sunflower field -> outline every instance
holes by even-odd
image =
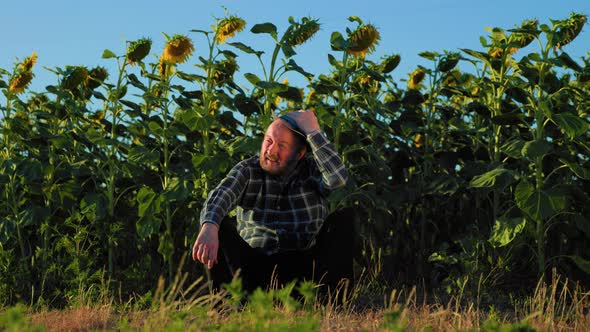
[[[259,152],[262,134],[274,115],[300,109],[314,109],[328,138],[337,148],[350,172],[348,185],[331,196],[331,210],[350,209],[355,221],[355,271],[359,284],[368,279],[377,287],[420,284],[449,293],[459,289],[492,299],[498,291],[523,292],[534,290],[540,278],[548,278],[553,272],[588,288],[590,277],[590,57],[574,59],[566,52],[586,23],[587,15],[573,13],[567,18],[545,22],[527,20],[510,29],[494,28],[481,38],[482,48],[424,52],[419,55],[431,65],[418,67],[403,80],[394,80],[392,74],[402,59],[398,54],[372,59],[381,37],[377,28],[353,15],[344,30],[331,33],[328,73],[310,73],[296,63],[298,46],[311,41],[322,23],[313,17],[289,18],[288,28],[280,32],[272,22],[249,25],[242,19],[231,15],[216,19],[212,28],[168,36],[164,50],[153,50],[149,37],[127,42],[125,55],[105,50],[101,57],[117,65],[113,72],[101,67],[69,66],[51,69],[56,80],[43,91],[31,91],[28,86],[35,77],[37,53],[0,72],[0,306],[21,302],[62,307],[80,291],[107,285],[112,294],[123,301],[152,291],[161,276],[170,282],[182,271],[193,281],[205,275],[203,267],[187,258],[198,233],[198,215],[207,194],[237,162]],[[274,49],[261,50],[238,41],[245,32],[273,42]],[[260,68],[239,68],[239,58],[259,59]],[[298,74],[307,84],[294,87],[285,77]],[[192,71],[182,71],[179,64],[192,64]]]

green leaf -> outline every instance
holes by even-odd
[[[286,58],[290,58],[297,54],[296,53],[292,47],[287,44],[283,44],[281,48]]]
[[[85,195],[85,196],[80,203],[80,210],[83,215],[91,221],[101,220],[103,218],[107,216],[108,210],[108,205],[107,198],[103,195],[92,192]]]
[[[136,224],[137,232],[140,238],[144,239],[158,232],[161,224],[161,219],[158,215],[162,210],[162,197],[156,193],[149,187],[144,187],[139,190],[136,199],[138,206],[138,214],[139,218]]]
[[[428,261],[433,263],[437,262],[446,264],[451,265],[456,264],[459,262],[457,258],[455,256],[446,254],[446,252],[435,252],[429,256]]]
[[[207,156],[203,154],[204,155],[193,155],[192,158],[193,167],[198,170],[199,168],[200,170],[201,165],[207,158]]]
[[[356,16],[352,15],[354,16],[351,16],[347,19],[351,22],[357,22],[359,24],[363,24],[363,21],[359,18],[361,17]]]
[[[260,81],[255,85],[258,87],[262,89],[267,90],[272,93],[277,93],[286,91],[289,87],[285,84],[280,83],[276,82]]]
[[[228,152],[232,157],[236,154],[254,154],[260,149],[261,139],[259,138],[255,138],[247,136],[238,136],[228,147]]]
[[[204,116],[196,112],[192,111],[189,111],[182,114],[181,120],[190,130],[195,131],[207,131],[212,127],[215,122],[215,117],[208,114]]]
[[[154,192],[151,188],[147,187],[142,187],[139,191],[137,195],[136,199],[138,203],[138,216],[143,217],[151,213],[157,213],[161,212],[161,205],[158,199],[158,194]]]
[[[262,81],[261,80],[257,75],[250,73],[245,73],[244,76],[251,84],[256,86],[258,82]]]
[[[328,58],[330,65],[334,67],[335,68],[340,68],[340,64],[336,58],[331,54],[328,54]]]
[[[581,118],[575,115],[570,113],[565,112],[552,115],[551,120],[571,139],[572,139],[587,132],[589,130],[589,126],[588,122]]]
[[[590,170],[572,162],[560,158],[559,160],[565,165],[580,178],[587,180],[590,180]]]
[[[584,271],[585,273],[590,275],[590,261],[587,260],[580,257],[581,256],[573,255],[569,255],[571,256],[566,256],[568,257],[575,263],[577,267]]]
[[[50,212],[48,208],[44,206],[32,205],[34,206],[29,206],[24,210],[24,214],[22,216],[21,222],[23,226],[35,225],[39,226],[44,223],[45,220],[50,216]]]
[[[331,47],[333,51],[344,51],[348,47],[348,43],[343,37],[341,33],[337,32],[333,32],[330,39]]]
[[[176,202],[174,201],[180,202],[186,200],[189,195],[192,188],[189,188],[189,182],[185,181],[181,181],[177,178],[172,178],[169,183],[169,187],[168,187],[163,194],[167,202]]]
[[[418,55],[423,58],[433,61],[441,54],[438,53],[429,51],[425,51],[418,54]]]
[[[197,82],[201,81],[205,79],[204,77],[199,75],[186,73],[181,71],[177,71],[176,74],[178,77],[185,81],[190,82]]]
[[[496,220],[489,238],[488,241],[494,248],[505,246],[513,241],[513,240],[518,234],[522,232],[526,224],[526,218],[506,218],[502,217]]]
[[[116,54],[111,51],[107,49],[106,49],[103,51],[102,58],[106,59],[110,58],[114,58],[117,57]]]
[[[150,121],[148,124],[149,129],[153,132],[152,133],[158,136],[163,136],[163,130],[161,126],[158,122],[154,121]]]
[[[487,64],[489,65],[490,61],[490,56],[486,53],[481,52],[468,49],[461,49],[461,51],[462,51],[473,57],[483,61]]]
[[[538,157],[543,157],[552,150],[552,143],[545,141],[537,140],[535,141],[527,141],[524,145],[521,152],[523,156],[525,156],[531,159],[535,159]]]
[[[251,32],[257,34],[261,33],[265,33],[270,34],[276,41],[277,39],[277,29],[275,25],[271,23],[260,23],[262,24],[258,24],[254,25],[251,29]]]
[[[522,180],[517,186],[515,192],[515,200],[518,207],[535,221],[544,220],[553,217],[565,209],[566,205],[566,195],[563,193],[555,189],[544,191],[537,191],[534,186],[525,180]]]
[[[557,57],[558,66],[559,65],[571,69],[577,72],[579,72],[583,70],[583,68],[570,57],[567,53],[563,52]]]
[[[517,137],[510,140],[504,143],[500,148],[501,151],[507,155],[513,158],[517,159],[521,157],[522,157],[522,150],[524,146],[525,142],[525,141],[520,138]]]
[[[137,164],[148,165],[157,165],[160,161],[160,154],[158,150],[150,150],[145,147],[141,146],[137,146],[130,149],[128,155],[128,159],[132,162]]]
[[[227,44],[236,48],[248,54],[254,54],[258,56],[262,55],[265,52],[261,51],[257,51],[246,45],[240,42],[230,42],[232,43],[227,43]]]
[[[302,68],[292,59],[291,58],[287,64],[286,69],[288,71],[295,71],[306,77],[309,81],[310,80],[314,77],[314,74],[307,72]]]
[[[474,177],[470,182],[469,187],[472,188],[492,188],[503,189],[514,181],[514,172],[500,167],[499,167],[480,175]]]

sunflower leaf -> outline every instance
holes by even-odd
[[[107,49],[106,49],[103,51],[102,58],[106,59],[110,58],[114,58],[117,57],[116,54],[111,51]]]
[[[273,39],[277,40],[277,29],[275,25],[271,23],[267,22],[268,23],[263,23],[254,25],[251,29],[251,32],[257,34],[261,33],[265,33],[270,34],[273,38]]]

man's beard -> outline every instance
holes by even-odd
[[[274,162],[278,161],[278,156],[265,153],[261,154],[260,159],[260,164],[264,171],[272,175],[277,176],[282,176],[295,169],[298,161],[297,156],[298,154],[296,150],[286,161],[284,165],[279,165],[282,167],[278,168],[266,167],[267,159]]]

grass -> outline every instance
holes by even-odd
[[[71,306],[62,310],[28,307],[21,305],[3,309],[0,314],[0,330],[13,331],[86,331],[90,330],[147,331],[391,331],[590,331],[590,293],[554,274],[549,284],[541,280],[532,294],[518,298],[496,297],[497,303],[482,304],[481,298],[465,295],[462,289],[445,298],[426,294],[417,288],[386,290],[383,286],[373,282],[359,282],[351,292],[347,292],[342,303],[336,303],[334,294],[321,300],[316,296],[311,283],[304,283],[298,288],[293,284],[267,291],[257,291],[250,295],[247,302],[242,301],[241,283],[237,279],[222,292],[210,295],[206,284],[200,279],[188,285],[188,274],[178,273],[176,279],[167,286],[162,278],[154,293],[123,303],[106,296],[107,290],[98,292],[90,290],[80,292],[79,297],[71,301]],[[296,288],[301,295],[296,301],[291,295]],[[502,303],[502,298],[510,298],[509,303]]]

